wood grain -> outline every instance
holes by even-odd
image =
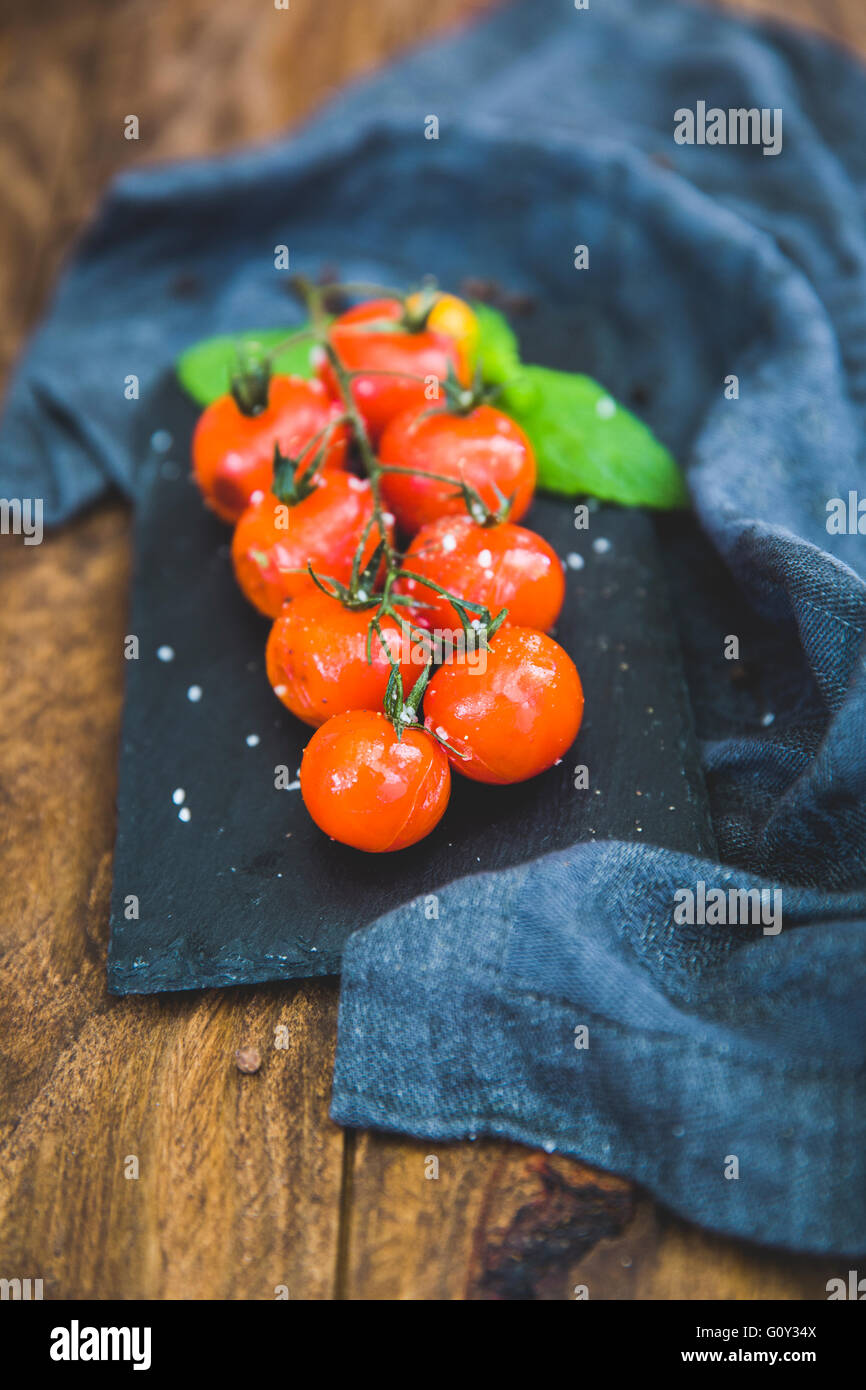
[[[828,1262],[790,1258],[705,1234],[670,1217],[627,1183],[565,1159],[491,1141],[442,1147],[378,1134],[342,1135],[327,1116],[336,1022],[336,984],[320,982],[156,999],[111,1000],[105,990],[105,957],[129,555],[127,511],[111,502],[33,549],[2,538],[0,632],[4,680],[0,698],[0,882],[3,891],[0,1024],[5,1056],[0,1082],[0,1275],[44,1278],[47,1298],[273,1298],[282,1287],[295,1299],[565,1299],[584,1283],[592,1298],[823,1297]],[[215,152],[274,133],[316,106],[345,81],[444,26],[468,20],[488,6],[481,0],[293,0],[287,13],[258,0],[85,0],[74,7],[52,0],[35,7],[6,0],[0,8],[1,215],[0,222],[0,374],[8,368],[48,297],[58,269],[111,175],[130,162]],[[860,0],[729,0],[727,7],[801,20],[866,50],[866,20]],[[237,1071],[233,1053],[242,1044],[259,1047],[263,1068],[251,1076]],[[127,114],[140,117],[140,141],[122,138]],[[424,1176],[429,1155],[439,1158],[439,1179]]]

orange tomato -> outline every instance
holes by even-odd
[[[311,563],[318,574],[347,584],[351,576],[353,561],[363,533],[374,511],[371,484],[346,472],[330,470],[318,475],[314,489],[301,501],[288,507],[270,492],[244,512],[235,529],[232,544],[232,559],[238,584],[249,601],[267,616],[276,617],[285,601],[315,587],[306,569]],[[373,524],[364,547],[364,563],[370,559],[381,538],[378,526]]]
[[[267,493],[272,483],[275,444],[284,456],[300,458],[300,469],[310,462],[315,451],[307,448],[315,435],[343,413],[319,381],[276,375],[269,380],[267,408],[251,415],[243,413],[230,393],[212,402],[200,416],[193,435],[192,452],[194,476],[207,504],[226,521],[235,522],[257,493]],[[342,468],[345,464],[349,438],[348,426],[342,424],[332,432],[323,461],[323,468]]]
[[[584,699],[579,675],[570,657],[552,638],[532,628],[501,628],[491,641],[485,670],[466,665],[442,665],[431,680],[424,697],[425,725],[466,755],[465,759],[449,754],[454,769],[472,780],[496,784],[521,782],[546,770],[565,754],[575,740],[582,718]]]
[[[486,607],[494,618],[503,607],[509,609],[506,624],[547,630],[557,621],[565,597],[565,580],[561,561],[548,542],[531,530],[508,523],[483,528],[466,515],[442,517],[419,530],[404,558],[403,567],[433,581],[458,596]],[[449,600],[417,580],[404,579],[398,582],[397,591],[417,598],[427,605],[413,613],[417,623],[429,627],[456,628],[460,618]]]
[[[399,738],[391,722],[381,713],[358,709],[333,716],[315,732],[304,753],[300,773],[302,797],[313,820],[326,835],[352,847],[374,853],[396,851],[412,845],[430,833],[444,814],[450,795],[449,761],[440,745],[419,728],[407,726]]]
[[[400,527],[410,535],[444,515],[467,515],[466,504],[458,488],[462,481],[470,485],[494,514],[501,507],[497,490],[506,498],[514,496],[508,519],[516,522],[525,514],[533,498],[536,479],[536,464],[531,444],[519,426],[505,414],[484,403],[463,416],[446,410],[405,412],[393,419],[382,436],[379,453],[382,464],[417,470],[412,473],[382,473],[382,494]],[[453,484],[429,477],[426,473],[454,480]]]
[[[377,634],[373,632],[370,649],[371,661],[367,662],[367,636],[372,610],[351,609],[315,588],[286,605],[273,624],[266,648],[267,676],[279,699],[296,717],[317,728],[333,715],[353,709],[381,710],[392,666]],[[387,615],[380,620],[388,648],[400,666],[404,693],[409,693],[425,666],[418,649],[407,636],[404,647],[401,626]]]

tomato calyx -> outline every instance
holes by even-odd
[[[469,758],[469,753],[454,746],[434,728],[430,728],[419,720],[419,708],[430,678],[431,664],[427,664],[417,679],[409,695],[405,695],[400,667],[392,661],[392,667],[383,702],[385,715],[392,725],[400,741],[405,728],[412,727],[430,737],[456,757],[465,760]]]
[[[295,506],[311,494],[317,486],[315,478],[321,460],[319,455],[314,455],[304,469],[299,473],[300,460],[282,453],[279,444],[275,443],[274,450],[272,491],[277,500],[287,506]]]
[[[270,385],[272,374],[270,354],[262,351],[256,344],[248,344],[243,350],[237,349],[237,367],[230,380],[230,393],[242,414],[249,417],[254,417],[264,412],[269,404]]]
[[[419,291],[412,295],[402,295],[403,309],[402,326],[410,333],[422,332],[427,328],[429,317],[439,297],[438,287],[433,279],[428,279]]]
[[[430,665],[425,666],[407,697],[404,692],[402,675],[399,666],[393,662],[383,702],[385,715],[393,725],[399,739],[405,727],[419,724],[418,712],[430,675]]]
[[[303,454],[296,458],[282,452],[277,442],[274,447],[273,478],[271,490],[280,502],[289,506],[297,505],[312,493],[317,486],[316,477],[325,459],[333,432],[339,427],[349,422],[348,416],[339,416],[329,422],[317,432],[305,447]],[[309,453],[309,461],[300,472],[301,461]]]
[[[499,501],[499,506],[495,510],[486,503],[477,490],[461,479],[460,493],[463,497],[468,513],[476,524],[483,528],[491,528],[506,522],[510,514],[516,495],[513,491],[507,498],[495,482],[491,479],[491,485]]]
[[[361,568],[363,555],[369,536],[373,518],[366,528],[354,557],[350,579],[348,586],[330,576],[315,574],[312,564],[308,565],[308,573],[318,588],[329,597],[336,599],[346,608],[355,611],[381,607],[384,596],[375,587],[386,549],[387,542],[384,538],[378,542],[365,566]]]

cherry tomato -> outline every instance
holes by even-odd
[[[256,414],[244,414],[230,393],[212,402],[200,416],[193,436],[192,453],[195,478],[207,503],[226,521],[236,521],[257,492],[266,493],[271,485],[275,443],[284,455],[301,459],[301,467],[310,462],[313,454],[306,447],[316,434],[342,413],[340,405],[331,399],[320,381],[276,375],[269,380],[267,406]],[[350,434],[347,425],[337,427],[330,437],[323,461],[324,468],[343,468]]]
[[[508,519],[515,522],[525,514],[532,500],[536,479],[536,464],[531,444],[519,426],[506,415],[488,405],[479,405],[463,416],[446,410],[405,412],[393,419],[382,436],[379,451],[381,463],[419,471],[413,474],[391,473],[382,474],[382,493],[401,528],[412,536],[424,525],[444,515],[467,515],[465,502],[458,490],[461,480],[472,486],[490,510],[496,512],[501,504],[496,489],[506,498],[515,495]],[[454,485],[419,475],[427,472],[454,479]]]
[[[269,492],[245,511],[236,526],[232,544],[232,558],[237,580],[245,596],[263,613],[275,618],[286,600],[315,587],[306,569],[311,562],[317,573],[347,584],[351,576],[353,561],[364,530],[373,513],[373,496],[369,482],[346,472],[331,470],[318,474],[312,492],[297,504],[288,507]],[[364,550],[364,562],[370,559],[381,538],[377,524],[372,526]]]
[[[279,699],[297,717],[316,728],[333,715],[353,709],[381,710],[392,666],[377,634],[373,632],[370,649],[371,661],[367,662],[367,634],[372,611],[351,609],[315,588],[288,603],[273,623],[266,650],[267,676]],[[408,636],[404,641],[400,625],[389,616],[379,620],[389,649],[400,666],[404,691],[407,695],[425,667],[421,652]]]
[[[355,377],[352,388],[355,401],[373,441],[377,441],[386,425],[395,415],[411,407],[430,406],[424,380],[411,379],[435,377],[441,382],[446,381],[450,367],[464,384],[468,383],[468,369],[452,337],[427,328],[417,332],[406,331],[401,324],[404,313],[402,304],[397,299],[380,299],[366,302],[347,311],[334,322],[329,331],[330,340],[343,366],[350,371],[369,370],[370,374]],[[331,366],[325,361],[319,371],[334,396],[339,394]],[[395,320],[394,331],[380,329],[381,323]]]
[[[328,836],[355,848],[375,853],[400,850],[419,841],[432,831],[443,815],[450,797],[450,774],[448,760],[441,746],[419,728],[406,726],[400,739],[385,714],[358,709],[333,716],[315,732],[304,752],[300,774],[302,797],[313,820]]]
[[[424,694],[425,724],[462,753],[469,753],[468,760],[450,755],[454,769],[473,780],[497,784],[520,782],[545,771],[569,750],[581,724],[584,700],[578,672],[565,650],[544,633],[526,627],[503,628],[492,637],[485,670],[465,665],[441,665]]]
[[[493,617],[504,607],[508,609],[507,625],[547,630],[557,621],[564,600],[565,582],[562,563],[550,545],[533,531],[508,523],[483,528],[466,515],[440,518],[420,529],[405,556],[404,567],[429,579],[458,596],[487,607]],[[460,621],[457,611],[445,597],[415,580],[400,580],[398,589],[426,603],[412,615],[418,623],[427,627],[456,628]]]
[[[439,293],[426,319],[426,328],[444,334],[455,340],[463,361],[470,369],[474,369],[480,330],[477,316],[467,302],[453,294]],[[406,307],[410,314],[420,311],[424,302],[424,291],[407,296]]]

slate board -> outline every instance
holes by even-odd
[[[395,855],[369,856],[329,841],[309,819],[298,790],[275,789],[275,767],[286,764],[293,782],[311,731],[280,706],[266,679],[263,652],[269,624],[249,607],[235,585],[228,550],[229,530],[204,509],[189,473],[189,442],[197,410],[170,380],[147,405],[146,482],[137,515],[130,632],[139,638],[139,658],[127,661],[109,957],[109,988],[114,993],[157,992],[337,973],[347,935],[392,908],[435,892],[454,878],[524,861],[584,839],[621,838],[711,854],[714,841],[653,522],[645,513],[602,506],[592,512],[589,530],[576,530],[571,502],[538,496],[526,521],[549,539],[562,558],[580,556],[582,568],[567,567],[567,598],[556,636],[575,659],[585,687],[586,713],[576,744],[559,766],[533,781],[507,789],[485,787],[455,776],[449,810],[437,830],[421,844]],[[588,767],[589,789],[573,787],[578,763]],[[171,797],[182,788],[187,821]],[[138,918],[128,916],[130,896],[138,899]],[[162,646],[174,650],[170,662],[156,656]],[[193,685],[202,689],[197,703],[186,694]]]

